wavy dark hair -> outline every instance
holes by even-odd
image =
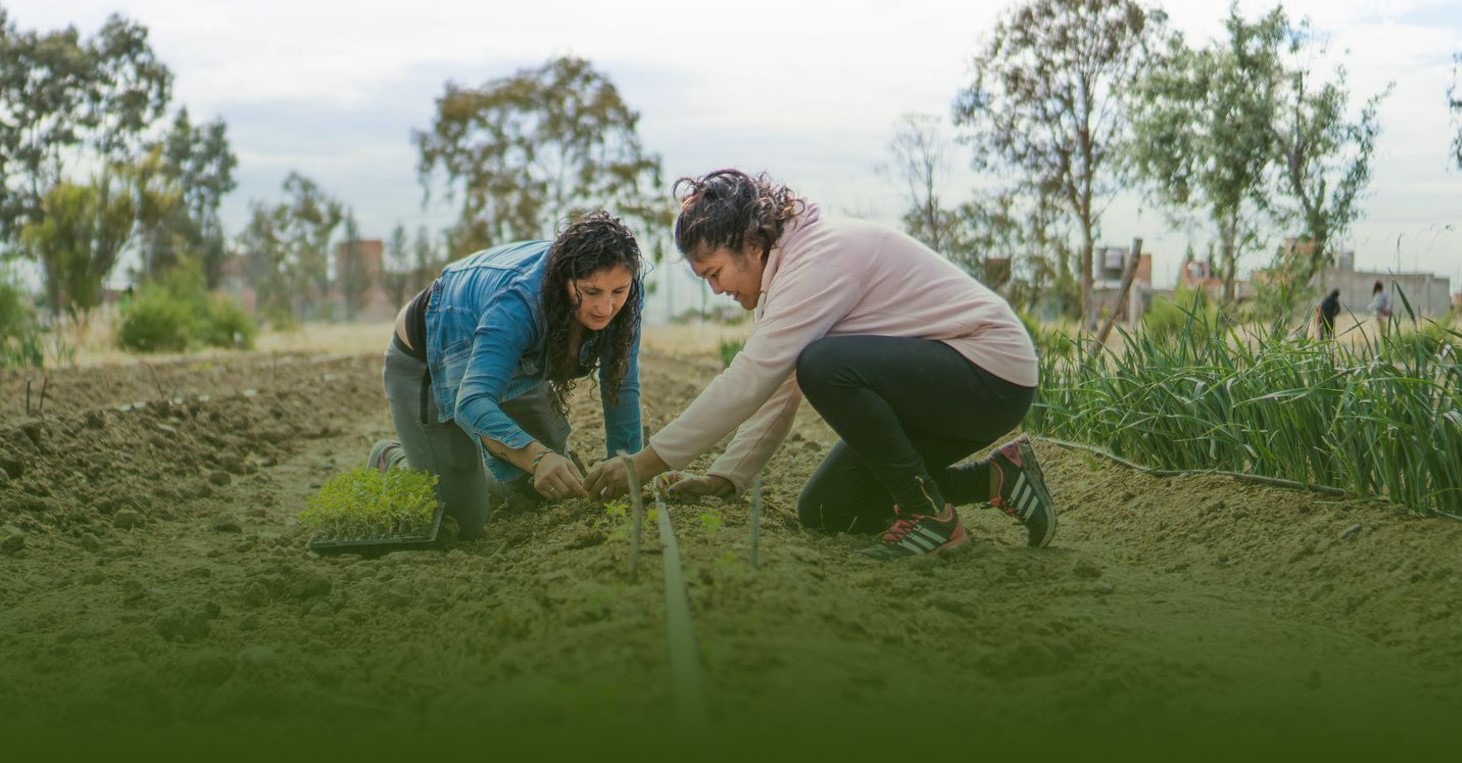
[[[602,210],[596,210],[577,218],[558,234],[549,251],[542,288],[542,300],[547,329],[545,348],[545,376],[553,388],[555,408],[567,414],[567,397],[576,386],[578,378],[603,363],[605,392],[610,402],[616,402],[629,366],[632,344],[641,316],[641,253],[632,232],[621,220]],[[621,310],[604,330],[607,342],[587,369],[580,367],[578,354],[569,341],[576,324],[574,314],[579,303],[569,295],[568,283],[620,265],[629,269],[632,279],[629,293]]]
[[[689,259],[699,259],[724,246],[739,255],[749,243],[759,245],[764,257],[780,238],[787,223],[803,211],[804,202],[786,186],[776,183],[764,172],[754,176],[735,169],[719,169],[699,178],[681,177],[673,185],[673,193],[681,204],[674,231],[677,248]]]

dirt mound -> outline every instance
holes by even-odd
[[[626,581],[626,521],[584,501],[494,513],[484,540],[373,558],[310,555],[293,516],[324,479],[363,460],[372,439],[389,433],[378,358],[242,358],[209,366],[160,369],[161,390],[146,370],[106,368],[54,376],[40,417],[16,407],[11,376],[0,419],[0,724],[14,730],[63,728],[319,734],[326,730],[492,730],[515,740],[532,730],[593,729],[638,735],[674,707],[654,530],[639,583]],[[1285,739],[1348,744],[1450,727],[1462,674],[1462,526],[1371,503],[1351,503],[1213,478],[1156,479],[1048,444],[1037,448],[1063,514],[1055,545],[1041,552],[1023,548],[1023,531],[996,511],[961,509],[976,542],[972,553],[888,566],[850,554],[868,538],[807,533],[795,522],[796,493],[836,437],[808,409],[767,471],[760,569],[749,569],[746,500],[673,507],[715,730],[728,746],[814,731],[848,743],[876,724],[926,711],[954,713],[963,732],[1021,741],[1045,730],[1112,736]],[[712,359],[648,356],[643,367],[647,423],[656,428],[684,407],[720,366]],[[588,389],[575,401],[573,447],[602,456],[602,423]]]

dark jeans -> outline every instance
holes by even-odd
[[[988,500],[989,464],[951,465],[995,442],[1018,425],[1031,405],[1035,388],[1021,387],[985,371],[945,344],[931,340],[875,336],[844,336],[822,338],[804,349],[797,361],[797,380],[806,398],[840,438],[801,492],[798,504],[799,519],[805,526],[830,531],[876,532],[890,523],[894,505],[922,513],[941,510],[946,501],[959,506]]]
[[[445,506],[445,513],[457,520],[462,540],[481,537],[493,501],[501,502],[513,497],[534,502],[541,500],[526,477],[500,484],[485,466],[485,451],[455,421],[437,422],[437,406],[431,394],[427,364],[406,353],[394,339],[386,351],[383,379],[392,419],[408,466],[429,471],[438,476],[438,496]],[[503,411],[539,443],[564,454],[570,429],[566,420],[553,406],[550,385],[544,383],[502,404]]]

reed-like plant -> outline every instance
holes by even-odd
[[[1322,342],[1296,337],[1279,323],[1253,330],[1243,330],[1204,310],[1186,310],[1183,330],[1158,334],[1122,332],[1118,349],[1110,349],[1088,338],[1062,338],[1044,347],[1041,389],[1024,427],[1033,433],[1100,446],[1124,458],[1161,469],[1238,472],[1338,488],[1355,495],[1380,497],[1422,513],[1462,514],[1462,376],[1455,342],[1410,340],[1404,332],[1372,336],[1363,324],[1354,335]],[[1406,303],[1412,333],[1456,339],[1462,335],[1441,323],[1426,327]]]

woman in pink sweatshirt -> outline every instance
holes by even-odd
[[[890,228],[864,221],[824,217],[817,205],[796,197],[787,187],[735,170],[718,170],[698,179],[682,178],[675,186],[682,207],[674,229],[678,248],[717,294],[728,293],[756,316],[755,329],[729,367],[633,458],[641,482],[669,469],[681,469],[735,430],[735,437],[703,476],[688,478],[674,488],[681,496],[732,495],[746,489],[788,433],[802,396],[840,437],[801,493],[797,510],[803,525],[826,531],[883,532],[865,554],[883,559],[944,552],[969,542],[954,506],[981,503],[996,505],[1025,524],[1031,546],[1046,546],[1054,533],[1057,514],[1028,440],[1013,439],[982,462],[952,466],[1016,428],[1030,406],[1037,383],[1037,359],[1030,337],[1006,301],[918,241]],[[623,463],[614,458],[595,467],[585,480],[588,493],[604,500],[628,491]]]

